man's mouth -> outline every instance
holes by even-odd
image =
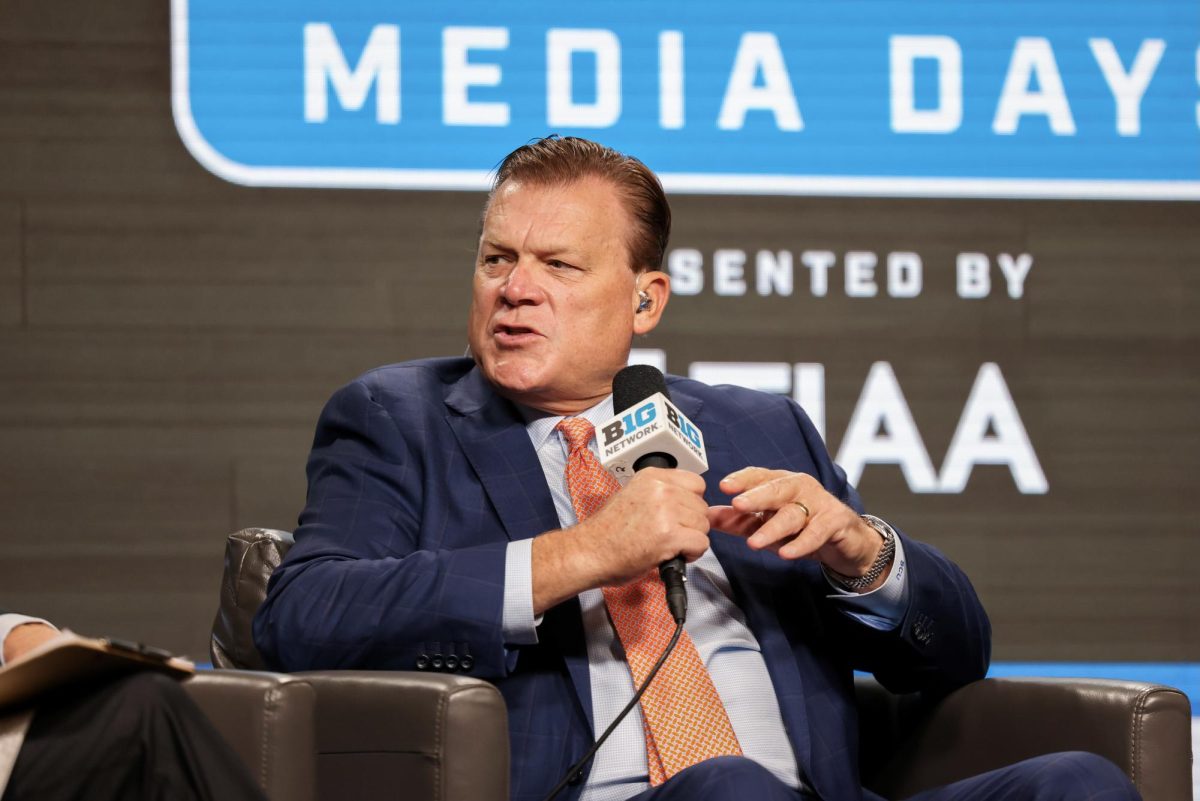
[[[541,337],[540,333],[535,329],[526,326],[503,324],[497,324],[494,329],[493,336],[499,344],[516,346],[529,343]]]

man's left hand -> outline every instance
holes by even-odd
[[[853,510],[827,491],[814,477],[806,474],[748,466],[727,476],[720,483],[721,490],[733,497],[731,506],[709,507],[709,521],[712,528],[745,537],[749,546],[756,550],[769,549],[786,559],[814,558],[835,572],[850,576],[860,576],[868,571],[876,559],[883,544],[881,536]]]

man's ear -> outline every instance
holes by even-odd
[[[670,295],[670,277],[662,271],[647,271],[636,275],[635,313],[633,323],[635,335],[645,335],[656,327],[664,311]]]

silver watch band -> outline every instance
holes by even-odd
[[[825,573],[846,589],[857,592],[861,591],[872,585],[884,572],[888,568],[894,557],[895,551],[895,540],[890,528],[880,519],[868,514],[859,516],[880,535],[883,540],[883,545],[868,571],[861,576],[854,577],[844,575],[825,566]]]

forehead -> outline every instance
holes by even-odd
[[[493,193],[483,221],[483,238],[516,248],[525,245],[530,247],[581,246],[592,244],[611,247],[615,243],[625,246],[632,223],[619,186],[606,179],[588,176],[566,183],[545,184],[519,180],[508,180]]]

